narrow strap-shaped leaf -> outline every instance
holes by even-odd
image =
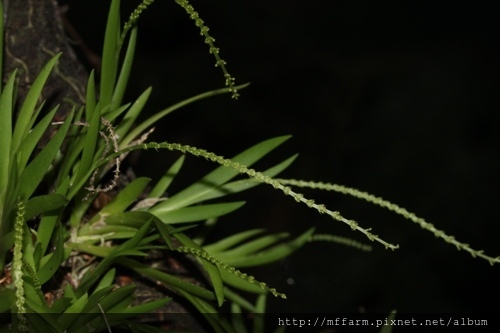
[[[99,130],[101,123],[101,119],[100,108],[101,104],[98,104],[95,109],[92,115],[92,118],[87,120],[89,123],[85,137],[85,141],[81,158],[76,179],[77,181],[83,178],[87,172],[94,161],[97,142],[99,138]]]
[[[105,225],[114,226],[124,226],[133,227],[139,229],[146,221],[155,219],[158,220],[158,218],[152,214],[146,211],[128,211],[120,213],[115,213],[104,218]],[[89,226],[87,224],[81,228],[82,231],[86,231],[81,234],[86,234]]]
[[[27,94],[20,110],[14,130],[12,144],[11,152],[16,152],[23,139],[25,138],[29,131],[28,127],[37,103],[47,79],[61,54],[59,53],[50,59],[41,70]]]
[[[158,219],[155,219],[155,224],[156,228],[159,232],[162,237],[162,238],[166,243],[170,250],[173,250],[173,246],[171,237],[172,237],[171,233],[170,232],[170,226],[166,225]]]
[[[28,220],[40,214],[54,210],[62,207],[67,204],[67,199],[63,195],[59,194],[50,194],[44,195],[34,197],[27,201],[26,206],[26,212],[25,216],[26,220]]]
[[[140,314],[149,313],[163,306],[168,303],[173,299],[171,298],[167,297],[165,298],[145,303],[131,307],[126,308],[123,312],[125,314]]]
[[[30,314],[26,317],[28,317],[28,332],[36,332],[43,328],[44,332],[61,332],[65,331],[57,321],[55,316],[45,314],[45,313],[40,311],[40,308],[33,304],[33,307],[29,306],[30,308]],[[13,324],[13,327],[16,327],[16,324]]]
[[[222,253],[210,253],[217,256],[219,260],[231,265],[226,259],[230,259],[232,257],[244,257],[250,254],[253,254],[273,244],[277,243],[290,235],[286,232],[273,234],[262,236],[258,238],[245,243],[241,244]]]
[[[71,123],[74,110],[68,116],[64,123],[54,136],[30,164],[25,168],[20,177],[19,182],[19,196],[26,199],[30,198],[33,193],[42,180],[54,158],[59,150],[62,144],[69,127]]]
[[[88,294],[85,293],[70,305],[63,314],[59,316],[58,321],[61,326],[66,329],[72,325],[72,324],[75,320],[75,314],[80,314],[85,306],[87,302],[88,298]]]
[[[10,160],[12,136],[13,102],[13,93],[16,74],[16,70],[10,75],[10,76],[3,92],[0,97],[0,162],[0,212],[3,210],[3,204],[4,202],[3,197],[6,193],[7,188],[7,184],[9,180],[9,174],[11,159]],[[3,38],[3,35],[0,35],[0,45]],[[2,214],[0,213],[0,221]],[[1,49],[0,50],[0,54],[2,54]],[[4,18],[0,18],[1,21]],[[2,30],[3,26],[0,29]]]
[[[102,114],[106,120],[110,121],[111,122],[117,118],[129,108],[130,104],[131,103],[126,103],[128,104],[125,104],[115,108],[109,110],[109,112],[103,112]],[[119,133],[118,136],[119,137],[120,137]]]
[[[101,209],[88,224],[92,224],[104,216],[113,215],[125,211],[133,202],[137,200],[146,187],[150,181],[150,178],[141,177],[136,179],[135,179],[130,183],[122,190],[118,194],[112,201]]]
[[[233,274],[228,271],[223,269],[220,273],[224,283],[238,289],[249,292],[259,294],[268,292],[265,288],[262,288],[258,285],[252,283]]]
[[[142,253],[138,251],[134,250],[140,241],[146,234],[148,232],[151,221],[148,221],[140,228],[134,236],[122,244],[111,251],[97,266],[94,270],[92,274],[85,275],[80,284],[77,290],[77,294],[81,294],[87,291],[90,286],[94,284],[100,276],[104,274],[108,268],[117,258],[121,256],[134,255],[142,255]]]
[[[126,146],[139,135],[161,119],[170,113],[187,105],[203,99],[221,94],[228,93],[232,92],[231,88],[222,88],[202,93],[177,103],[167,108],[156,113],[152,116],[143,122],[137,125],[123,140],[123,144],[122,148]],[[242,89],[248,86],[250,84],[246,84],[235,87],[236,90]]]
[[[101,289],[108,287],[113,286],[116,272],[116,269],[114,268],[112,269],[110,269],[101,280],[97,286],[96,285],[95,291],[99,291]]]
[[[130,129],[135,122],[140,113],[143,109],[150,96],[152,89],[153,88],[149,87],[141,94],[131,106],[118,126],[116,130],[117,135],[124,137]],[[130,142],[125,139],[120,143],[120,149],[125,147],[135,138],[131,138]]]
[[[18,164],[21,170],[25,167],[34,150],[40,142],[40,140],[50,124],[59,106],[56,106],[33,128],[22,143],[19,150],[19,154],[20,156]]]
[[[287,257],[308,242],[314,231],[314,228],[311,228],[295,239],[291,241],[277,245],[266,250],[240,257],[236,256],[228,256],[224,258],[227,264],[237,267],[248,267],[264,265]]]
[[[118,288],[109,287],[110,292],[105,294],[101,297],[94,297],[91,295],[83,311],[85,313],[100,312],[100,308],[96,305],[99,304],[104,311],[108,310],[122,301],[133,295],[136,286],[132,284],[126,286]],[[105,288],[104,290],[109,289]]]
[[[234,304],[241,308],[239,309],[240,311],[242,307],[243,308],[248,311],[251,312],[255,313],[256,311],[255,306],[248,301],[248,300],[238,293],[233,291],[229,288],[228,287],[224,287],[224,293],[227,299],[231,301],[233,306],[233,304]]]
[[[156,184],[151,191],[148,196],[148,198],[159,198],[163,196],[173,180],[178,173],[182,166],[185,159],[185,157],[183,154],[181,157],[177,159],[175,163],[173,164]]]
[[[160,271],[149,266],[141,264],[140,262],[125,257],[117,258],[117,263],[129,268],[146,277],[162,282],[170,288],[172,288],[178,291],[184,291],[190,294],[194,295],[210,300],[215,300],[215,296],[213,292],[175,277],[166,273]]]
[[[202,264],[210,277],[210,280],[212,283],[219,307],[223,306],[224,299],[223,284],[219,268],[215,265],[212,263],[202,260]]]
[[[86,119],[91,119],[96,106],[95,85],[95,79],[94,70],[92,70],[90,74],[88,79],[86,91],[85,110],[86,113],[85,116]]]
[[[40,268],[37,274],[41,284],[43,284],[48,281],[55,274],[62,263],[65,259],[64,242],[62,228],[61,224],[57,229],[56,243],[55,248],[50,255],[50,259]]]
[[[3,40],[4,32],[4,14],[3,1],[0,1],[0,37],[1,35],[0,42],[0,50],[4,50]],[[0,52],[0,64],[3,64],[3,52]],[[3,77],[3,66],[0,66],[0,77],[4,78]],[[0,83],[0,94],[2,91],[2,86]]]
[[[217,300],[219,306],[222,306],[224,299],[224,295],[223,284],[221,274],[219,267],[213,263],[207,260],[200,258],[201,263],[209,275],[212,283]],[[175,236],[183,245],[197,250],[204,251],[200,246],[184,234],[180,233],[176,233]]]
[[[219,333],[236,333],[233,328],[221,314],[209,303],[204,300],[185,292],[181,292],[182,296],[184,297],[195,306],[197,310],[201,313],[210,324],[213,332]]]
[[[65,297],[55,300],[52,304],[50,308],[51,312],[53,313],[57,313],[57,314],[61,313],[70,305],[72,300],[65,294]]]
[[[208,191],[205,192],[204,195],[198,198],[199,201],[203,201],[212,199],[247,190],[262,183],[252,179],[246,178],[228,183],[227,183],[219,187],[213,187]],[[295,155],[282,162],[262,172],[265,175],[269,177],[273,177],[288,167],[295,159],[299,155]]]
[[[131,31],[127,48],[118,78],[114,92],[112,98],[112,109],[116,108],[117,106],[121,105],[125,91],[129,78],[133,62],[135,50],[137,39],[137,28],[138,27],[134,26]]]
[[[54,229],[56,224],[59,220],[62,215],[63,207],[61,207],[56,211],[51,211],[47,214],[43,216],[40,222],[39,226],[37,230],[37,241],[36,239],[37,247],[39,243],[43,254],[49,246],[52,235]],[[66,178],[59,186],[56,190],[55,195],[63,195],[63,193],[66,193],[69,186],[69,177]]]
[[[202,247],[208,252],[214,254],[221,252],[230,248],[235,245],[244,241],[260,233],[264,232],[264,229],[251,229],[253,230],[248,230],[235,234],[229,236],[220,240],[215,243],[209,244]]]
[[[24,286],[27,306],[28,304],[31,308],[32,307],[36,306],[38,311],[41,313],[49,313],[50,311],[47,304],[43,294],[42,293],[40,289],[36,288],[34,283],[25,283]]]
[[[100,93],[99,97],[103,108],[110,104],[115,84],[118,65],[118,44],[120,36],[120,0],[112,0],[108,16],[103,47],[102,68],[100,86]]]
[[[229,213],[243,206],[244,202],[233,202],[229,203],[222,203],[202,205],[182,208],[171,211],[166,211],[156,210],[153,214],[165,223],[171,224],[176,223],[183,223],[200,221],[221,216]]]
[[[393,325],[389,325],[383,325],[379,332],[380,333],[392,333],[393,329]],[[396,310],[392,310],[386,319],[386,323],[390,323],[394,320],[395,320],[397,312]]]
[[[266,308],[267,294],[261,294],[257,296],[256,305],[256,312],[258,315],[254,318],[253,325],[253,333],[257,333],[264,332],[265,330],[264,319],[264,315],[262,314],[266,313]]]
[[[173,196],[168,200],[157,205],[150,210],[154,213],[160,211],[172,210],[190,205],[197,202],[208,192],[212,191],[214,187],[220,186],[240,173],[236,170],[221,166],[208,174],[199,181]],[[289,136],[282,136],[267,140],[253,146],[231,159],[232,161],[249,167],[291,137]]]

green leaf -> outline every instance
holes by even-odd
[[[34,260],[34,262],[38,265],[34,267],[37,271],[39,269],[41,261],[44,260],[42,250],[41,244],[37,243],[35,243],[33,256]]]
[[[50,306],[51,313],[62,313],[71,303],[72,299],[68,297],[65,297],[58,299]]]
[[[72,300],[72,303],[78,299],[75,293],[73,288],[72,288],[71,284],[67,284],[64,288],[64,295]]]
[[[91,226],[83,231],[83,227],[78,233],[78,239],[81,241],[86,239],[84,238],[91,239],[96,239],[95,235],[99,235],[103,239],[131,238],[137,231],[138,227],[133,227],[122,225],[103,225],[99,224],[98,226]],[[118,235],[128,235],[125,237],[118,237]]]
[[[64,208],[60,207],[58,210],[54,210],[47,213],[43,216],[39,224],[37,231],[37,237],[36,244],[41,244],[41,252],[44,254],[50,242],[55,225],[62,215],[61,215]],[[66,192],[69,186],[69,177],[66,177],[62,184],[57,188],[55,195],[61,195]]]
[[[33,270],[33,268],[38,266],[34,258],[35,247],[33,246],[33,242],[31,236],[31,232],[26,223],[23,226],[23,246],[22,250],[23,256],[23,265],[29,265]]]
[[[40,142],[40,140],[51,122],[58,108],[57,106],[56,106],[32,129],[26,138],[22,143],[19,150],[20,157],[18,164],[21,170],[25,167],[34,150]]]
[[[80,252],[84,252],[98,257],[103,257],[109,256],[109,254],[117,247],[105,247],[98,245],[94,245],[88,244],[81,242],[77,242],[79,243],[69,243],[69,244],[72,248],[72,250],[76,250]]]
[[[26,208],[25,219],[28,220],[38,215],[48,212],[52,211],[65,206],[67,202],[67,200],[63,195],[59,194],[49,194],[47,195],[43,195],[34,197],[27,201]]]
[[[25,168],[20,177],[19,182],[20,187],[19,194],[22,198],[26,199],[30,198],[33,193],[43,178],[62,144],[72,120],[73,112],[71,112],[68,116],[64,123],[54,136],[49,142],[28,166]]]
[[[203,201],[212,199],[247,190],[261,184],[261,182],[249,178],[239,180],[227,183],[219,187],[212,187],[210,191],[205,192],[203,196],[198,198],[199,201]],[[271,168],[270,168],[262,173],[270,177],[273,177],[282,171],[290,165],[295,159],[299,155],[294,155],[286,160]]]
[[[149,231],[150,221],[148,221],[140,228],[134,236],[119,246],[113,249],[97,266],[92,273],[85,275],[77,289],[77,295],[87,291],[90,286],[94,284],[101,275],[105,274],[108,268],[117,258],[121,256],[140,255],[144,255],[143,253],[135,250],[134,249],[142,239],[147,233]]]
[[[126,321],[126,323],[124,327],[126,327],[126,329],[130,329],[132,333],[165,333],[164,329],[153,326],[139,323],[137,323],[133,321]]]
[[[129,80],[130,72],[132,67],[134,56],[137,39],[137,28],[138,27],[134,26],[131,31],[127,48],[119,76],[116,85],[112,98],[112,109],[122,103],[123,97]]]
[[[165,298],[145,303],[135,306],[126,308],[123,312],[125,314],[140,314],[149,313],[163,306],[168,303],[173,299],[169,297]]]
[[[217,217],[227,214],[241,207],[245,203],[241,201],[240,202],[222,203],[202,205],[183,208],[177,209],[172,211],[168,210],[164,211],[160,210],[156,210],[154,213],[159,219],[168,224],[179,223],[195,222]]]
[[[0,36],[4,36],[4,16],[3,1],[0,1]],[[0,38],[0,50],[4,50],[3,38],[4,37]],[[0,52],[0,64],[3,64],[3,52]],[[0,66],[0,77],[4,78],[3,77],[3,66]],[[2,86],[0,83],[0,94],[1,92]],[[1,130],[0,132],[1,134]]]
[[[88,299],[88,294],[84,293],[81,297],[76,300],[64,313],[67,314],[82,313],[82,311],[87,303]],[[73,317],[74,319],[74,316],[69,316],[70,318]],[[61,317],[59,321],[60,323],[61,321]],[[65,327],[67,327],[66,324]]]
[[[244,241],[260,233],[264,232],[264,229],[253,229],[234,234],[229,236],[215,243],[210,244],[203,247],[208,252],[214,254],[222,252],[230,248],[235,245]]]
[[[176,161],[168,170],[156,184],[149,194],[147,198],[159,198],[163,196],[173,180],[177,175],[183,164],[185,159],[185,155],[180,156]]]
[[[13,103],[14,85],[17,71],[15,70],[10,76],[5,87],[5,88],[0,97],[0,103],[1,107],[0,116],[0,142],[2,143],[0,146],[0,170],[0,211],[3,211],[3,205],[4,201],[3,198],[7,189],[7,184],[9,180],[10,159],[12,136],[12,127],[13,111],[12,113]],[[1,30],[4,27],[0,27]],[[4,38],[0,38],[1,41]],[[0,221],[1,219],[1,213],[0,215]]]
[[[393,327],[393,325],[384,325],[380,330],[380,332],[378,333],[392,333]],[[392,310],[388,316],[387,319],[388,322],[395,319],[396,317],[397,312],[396,310]]]
[[[115,286],[111,285],[106,287],[98,289],[96,288],[94,292],[89,296],[84,308],[82,309],[82,313],[94,313],[99,311],[98,307],[97,309],[97,304],[107,295],[111,293],[115,288]]]
[[[222,306],[224,299],[224,293],[222,280],[220,271],[218,267],[213,263],[203,258],[199,258],[201,263],[209,275],[211,280],[218,303],[219,306]],[[184,234],[180,233],[176,233],[175,236],[183,245],[192,248],[197,249],[201,251],[204,251],[200,246]]]
[[[113,109],[109,112],[105,113],[102,113],[105,117],[107,120],[111,122],[117,118],[125,111],[129,108],[130,104],[131,103],[128,103]],[[118,135],[118,139],[120,137],[119,133]]]
[[[2,302],[0,302],[0,313],[4,313],[10,310],[15,307],[16,301],[16,297],[15,290],[13,289],[2,288],[1,290],[0,288],[0,299],[2,299]]]
[[[27,316],[28,320],[28,332],[39,332],[41,328],[42,332],[63,332],[64,330],[54,317],[42,313],[35,307],[28,310],[27,311],[31,313]],[[15,328],[16,324],[13,324]]]
[[[267,292],[266,290],[261,288],[257,285],[250,282],[233,274],[232,274],[226,270],[222,269],[221,271],[220,269],[222,279],[225,284],[232,286],[241,290],[253,293],[261,294]]]
[[[139,228],[148,221],[153,220],[158,218],[151,213],[144,211],[128,211],[123,213],[115,213],[111,215],[105,217],[105,224],[112,226],[119,226],[121,225],[130,227]]]
[[[214,264],[204,259],[200,259],[200,260],[206,271],[210,277],[218,303],[219,308],[223,305],[224,299],[223,284],[219,268]]]
[[[136,286],[132,284],[123,287],[115,288],[114,286],[110,286],[109,291],[100,297],[99,296],[95,297],[90,296],[86,307],[84,308],[84,312],[88,313],[95,312],[100,312],[100,310],[96,304],[100,304],[105,313],[109,313],[111,309],[119,304],[124,301],[130,304],[133,299],[132,297]],[[108,289],[108,287],[99,291],[103,291]],[[130,302],[127,301],[130,300]]]
[[[85,141],[81,158],[78,169],[77,177],[75,178],[75,182],[83,178],[89,170],[93,162],[96,157],[95,155],[97,143],[99,138],[99,131],[101,123],[101,104],[97,104],[91,118],[86,120],[89,122],[87,130],[85,134]]]
[[[253,253],[240,255],[231,253],[234,250],[230,250],[226,253],[217,255],[220,260],[231,266],[240,267],[248,267],[267,264],[287,257],[307,243],[314,232],[314,228],[311,228],[295,239],[289,242],[283,243],[262,251]],[[252,248],[258,250],[261,244],[252,241],[251,247],[247,247],[245,250]],[[267,237],[263,239],[263,244],[267,245],[268,239]]]
[[[120,137],[124,137],[130,129],[135,122],[140,113],[143,109],[151,93],[152,89],[153,88],[149,87],[141,94],[128,110],[123,119],[117,127],[116,132]],[[121,142],[119,146],[121,149],[126,147],[135,137],[130,137],[130,141],[124,138]],[[141,133],[136,134],[140,135]]]
[[[33,83],[29,91],[28,92],[20,110],[13,133],[11,152],[16,152],[24,139],[28,135],[29,129],[29,125],[32,120],[32,116],[43,88],[49,75],[61,54],[61,52],[51,58],[42,69]]]
[[[213,292],[198,286],[185,281],[176,277],[160,271],[149,266],[144,265],[137,261],[129,258],[124,257],[120,257],[115,261],[119,264],[129,268],[144,276],[146,276],[151,279],[161,282],[173,289],[179,291],[184,291],[190,294],[194,295],[210,300],[215,300],[215,296]]]
[[[94,70],[92,70],[90,74],[88,79],[86,92],[85,109],[86,115],[85,113],[85,118],[87,119],[91,119],[96,106],[95,85],[95,79]]]
[[[113,200],[101,209],[99,213],[95,215],[93,219],[89,222],[89,226],[90,225],[99,220],[105,216],[111,216],[122,212],[126,210],[133,202],[137,200],[146,187],[150,181],[150,178],[142,177],[135,179],[130,183],[122,190],[118,194]]]
[[[248,333],[248,331],[245,325],[245,321],[243,317],[241,308],[238,304],[232,303],[231,304],[231,309],[232,317],[231,319],[232,325],[236,331],[236,332],[241,333]]]
[[[236,333],[234,329],[226,319],[220,314],[217,311],[212,305],[204,300],[189,294],[185,292],[180,293],[193,304],[197,309],[205,318],[209,322],[212,327],[213,332],[232,332]]]
[[[113,268],[114,269],[110,269],[101,280],[97,286],[96,285],[95,291],[97,291],[106,287],[112,286],[114,284],[114,280],[116,272],[117,271]]]
[[[35,287],[33,283],[24,283],[23,285],[25,294],[26,304],[33,309],[35,309],[39,313],[49,313],[50,311],[47,305],[43,295],[41,291]]]
[[[253,254],[289,236],[289,233],[284,232],[270,235],[262,236],[257,239],[253,240],[230,249],[222,253],[212,254],[217,256],[220,260],[228,264],[230,264],[225,260],[231,260],[232,257],[243,257],[248,255]]]
[[[110,104],[115,84],[118,65],[118,42],[120,38],[120,0],[112,0],[108,16],[103,47],[102,64],[100,87],[100,99],[103,108]]]
[[[266,306],[267,294],[259,294],[257,298],[256,303],[256,307],[257,313],[263,314],[266,313]],[[256,333],[264,332],[265,331],[264,326],[265,328],[264,321],[264,316],[262,315],[257,315],[254,320],[253,325],[253,332]]]
[[[157,230],[160,234],[170,250],[173,250],[173,246],[171,238],[172,236],[170,232],[170,226],[164,224],[164,223],[157,219],[155,219],[155,225]]]
[[[73,173],[78,171],[78,167],[81,159],[81,154],[85,144],[85,133],[87,130],[87,128],[82,126],[72,126],[68,132],[68,138],[69,140],[67,149],[65,151],[64,158],[61,165],[58,168],[59,172],[57,176],[57,183],[61,183],[66,177],[75,176]],[[82,180],[82,185],[84,182]]]
[[[247,299],[243,297],[238,293],[234,292],[230,289],[228,287],[224,287],[224,293],[228,300],[232,301],[232,305],[234,304],[238,306],[241,310],[240,306],[241,307],[250,312],[256,313],[257,312],[254,305],[250,303]]]
[[[157,205],[150,210],[152,212],[174,210],[179,208],[188,206],[198,202],[202,201],[206,194],[212,192],[216,188],[238,175],[239,171],[220,166],[199,181],[173,196],[167,200]],[[289,136],[283,136],[264,141],[247,149],[230,160],[240,163],[246,166],[250,166],[291,137]]]
[[[230,88],[223,88],[220,89],[209,91],[192,97],[175,104],[163,110],[156,113],[145,121],[141,123],[136,127],[123,139],[121,148],[127,146],[135,138],[152,126],[162,118],[174,111],[187,105],[200,100],[220,94],[227,93],[231,93],[234,91]],[[244,84],[233,88],[238,90],[246,87],[250,84]]]
[[[85,293],[73,303],[68,307],[64,313],[59,316],[58,321],[61,326],[66,329],[70,327],[73,323],[77,317],[75,317],[75,314],[80,314],[84,308],[87,302],[88,298],[88,294]]]
[[[38,273],[38,277],[42,285],[49,280],[58,270],[62,263],[65,259],[64,243],[62,226],[60,225],[58,229],[55,248],[51,254],[49,260],[39,269]]]

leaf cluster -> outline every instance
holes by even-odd
[[[137,38],[137,22],[141,14],[153,1],[144,0],[124,25],[120,22],[120,0],[112,0],[107,20],[100,78],[90,72],[87,84],[85,105],[75,105],[62,122],[53,121],[58,107],[48,110],[39,101],[43,87],[61,55],[55,55],[40,72],[17,111],[16,106],[17,72],[10,73],[7,82],[0,89],[0,307],[0,313],[11,313],[13,326],[20,331],[71,332],[101,331],[116,327],[135,332],[160,330],[135,322],[133,318],[166,306],[176,297],[182,297],[205,317],[214,332],[246,332],[243,313],[264,313],[267,294],[287,298],[280,292],[240,269],[268,264],[286,258],[310,241],[331,241],[365,250],[372,249],[368,245],[338,236],[317,234],[314,227],[293,238],[289,233],[268,234],[264,229],[245,230],[208,244],[206,238],[219,218],[242,207],[243,201],[230,201],[226,197],[248,190],[260,184],[269,185],[302,204],[345,224],[391,250],[397,247],[350,220],[294,190],[292,186],[332,190],[368,201],[400,214],[461,249],[495,263],[500,260],[474,250],[400,207],[367,193],[338,185],[275,178],[295,160],[294,155],[263,171],[250,168],[290,138],[285,136],[265,140],[228,159],[200,148],[174,143],[146,142],[154,124],[170,113],[190,104],[215,95],[230,93],[234,98],[245,85],[236,86],[221,60],[205,25],[188,1],[177,1],[196,23],[224,73],[227,87],[203,93],[160,110],[148,119],[139,121],[152,90],[148,88],[131,103],[123,101],[132,66]],[[145,177],[126,179],[120,165],[131,151],[148,149],[176,151],[183,153],[155,183]],[[194,261],[205,279],[196,283],[145,261],[155,252],[161,252],[163,261],[180,254]],[[186,161],[186,154],[201,157],[216,165],[215,169],[181,190],[167,195]],[[135,284],[120,285],[116,282],[120,271],[124,269],[159,285],[168,296],[138,304]],[[38,152],[39,141],[49,129],[55,133],[47,144]],[[261,317],[253,322],[255,331],[263,331],[263,323]],[[220,313],[225,304],[229,304],[230,318]],[[3,14],[0,7],[0,28]],[[108,199],[98,206],[102,197]]]

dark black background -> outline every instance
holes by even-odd
[[[151,139],[195,145],[228,157],[261,140],[284,134],[294,135],[275,155],[275,162],[299,151],[299,159],[281,176],[339,183],[374,193],[402,205],[460,240],[493,256],[500,255],[498,238],[499,136],[499,31],[495,9],[484,3],[395,1],[260,1],[205,0],[191,2],[208,26],[237,83],[252,82],[237,102],[224,95],[181,109],[162,121]],[[355,199],[336,194],[307,192],[312,197],[366,227],[370,227],[384,239],[402,247],[392,253],[375,243],[373,253],[364,253],[338,245],[321,243],[310,244],[287,260],[254,272],[255,276],[288,295],[288,301],[270,300],[269,310],[279,312],[387,312],[395,308],[402,312],[499,312],[499,267],[471,257],[400,217]],[[153,85],[153,94],[147,106],[148,112],[152,113],[197,93],[223,86],[224,79],[192,21],[174,1],[157,0],[140,19],[139,46],[128,98],[132,100],[148,86]],[[299,205],[269,188],[260,187],[243,196],[248,202],[242,210],[223,218],[220,234],[248,228],[265,227],[273,231],[287,230],[296,235],[315,225],[319,232],[334,233],[365,241],[361,234]],[[108,1],[68,1],[67,15],[94,51],[100,53]],[[177,155],[149,152],[141,155],[136,174],[159,176]],[[193,181],[209,170],[209,163],[190,158],[184,177]],[[138,1],[123,1],[123,12],[125,18]]]

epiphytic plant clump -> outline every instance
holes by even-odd
[[[338,185],[276,178],[295,160],[296,154],[263,171],[257,171],[252,166],[286,141],[288,136],[265,140],[230,158],[184,144],[146,142],[154,124],[168,114],[189,104],[215,95],[229,93],[234,99],[246,85],[236,86],[200,16],[187,1],[176,0],[195,22],[224,74],[226,87],[200,94],[159,111],[144,121],[137,120],[151,93],[150,87],[132,102],[123,104],[124,93],[129,79],[137,36],[137,23],[141,14],[153,1],[143,0],[122,28],[120,21],[120,0],[112,0],[106,27],[100,82],[97,86],[94,72],[90,73],[86,87],[85,105],[75,105],[63,121],[54,121],[57,106],[41,117],[43,105],[38,103],[41,92],[60,55],[55,55],[40,72],[18,110],[16,106],[16,71],[10,73],[7,82],[1,87],[0,112],[0,314],[11,313],[11,323],[1,329],[20,331],[68,332],[102,331],[116,328],[137,332],[162,330],[133,319],[160,308],[164,312],[181,297],[203,314],[214,332],[232,332],[243,327],[241,312],[264,313],[267,294],[286,299],[284,294],[257,278],[242,272],[242,268],[267,264],[285,258],[311,241],[329,241],[368,251],[372,246],[340,236],[317,233],[313,226],[294,239],[288,233],[268,234],[262,229],[245,230],[212,243],[206,244],[206,236],[220,217],[242,207],[244,202],[218,200],[264,183],[306,206],[324,214],[392,250],[398,248],[353,221],[296,191],[291,187],[306,187],[335,191],[368,201],[401,215],[448,242],[494,264],[500,261],[457,241],[427,222],[402,208],[365,192]],[[145,177],[122,179],[121,163],[131,151],[149,149],[173,151],[183,153],[156,183]],[[201,179],[166,197],[167,190],[180,172],[185,161],[185,154],[201,157],[218,166]],[[165,266],[164,262],[177,259],[178,255],[194,262],[205,278],[193,281]],[[161,296],[138,302],[142,294],[136,284],[115,282],[123,279],[123,269],[130,275],[154,281]],[[35,147],[48,129],[56,133],[38,153]],[[218,312],[225,302],[230,304],[233,321]],[[255,303],[245,296],[247,292],[255,294]],[[0,30],[4,15],[0,8]],[[112,180],[104,182],[110,172]],[[160,256],[156,262],[153,254]]]

